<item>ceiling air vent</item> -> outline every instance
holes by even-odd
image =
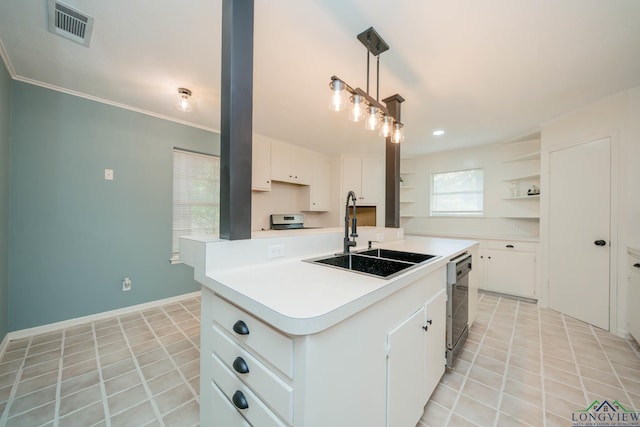
[[[49,31],[62,37],[66,38],[82,45],[88,47],[90,42],[94,18],[84,15],[83,13],[55,0],[49,0]]]

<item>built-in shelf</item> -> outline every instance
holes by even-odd
[[[533,220],[538,220],[541,218],[538,216],[506,216],[503,218],[514,219]]]
[[[413,200],[401,200],[400,203],[414,203],[417,201]]]
[[[533,174],[529,175],[513,177],[508,179],[504,179],[503,181],[507,182],[524,180],[531,179],[538,179],[540,178],[540,174]]]
[[[502,199],[507,200],[522,200],[529,199],[527,200],[535,199],[539,199],[540,197],[539,193],[538,195],[532,195],[513,197],[506,197]]]
[[[534,160],[539,160],[541,155],[541,151],[538,151],[530,153],[505,161],[508,163],[511,162],[516,162]]]
[[[406,186],[400,185],[400,187],[401,191],[403,189],[413,189],[416,187],[412,186]]]
[[[414,174],[417,172],[411,171],[402,171],[401,170],[400,175],[405,175]]]
[[[403,218],[411,218],[415,217],[415,215],[405,214],[401,214],[400,217]]]

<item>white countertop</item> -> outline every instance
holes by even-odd
[[[470,241],[409,236],[402,240],[374,244],[375,247],[430,254],[441,256],[437,260],[427,263],[388,280],[311,263],[302,260],[333,253],[324,249],[310,256],[308,251],[302,258],[290,257],[228,268],[221,267],[221,263],[214,269],[208,269],[201,282],[205,287],[284,332],[295,335],[312,334],[323,330],[372,305],[427,274],[443,268],[452,257],[467,250],[477,242]],[[207,245],[207,251],[218,252],[213,258],[232,252],[229,247],[234,245],[234,241],[219,241]],[[258,239],[244,242],[243,246],[265,244]],[[297,232],[297,240],[305,239]],[[276,242],[288,242],[281,237]],[[211,254],[207,253],[206,259],[210,259]],[[195,265],[196,269],[204,267]],[[445,276],[443,272],[443,287]]]

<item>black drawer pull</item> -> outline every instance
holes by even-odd
[[[233,363],[233,367],[236,372],[243,374],[249,373],[249,369],[247,364],[245,360],[241,357],[237,357],[234,361]]]
[[[510,244],[506,245],[506,248],[514,248],[514,246]]]
[[[233,331],[240,335],[247,335],[249,334],[249,330],[246,324],[246,323],[241,320],[238,320],[233,326]]]
[[[635,263],[633,266],[633,267],[640,268],[640,263]]]
[[[239,409],[247,409],[249,406],[246,398],[242,392],[238,390],[234,394],[232,398],[232,400],[235,406]]]

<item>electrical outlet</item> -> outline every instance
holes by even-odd
[[[377,233],[377,237],[376,238],[378,242],[384,242],[384,233]]]
[[[104,179],[107,180],[113,180],[114,178],[114,173],[113,169],[105,169],[104,174]]]
[[[269,245],[268,248],[268,258],[284,257],[285,244],[276,244],[274,245]]]
[[[132,286],[131,280],[129,277],[125,277],[122,282],[122,291],[130,291]]]

